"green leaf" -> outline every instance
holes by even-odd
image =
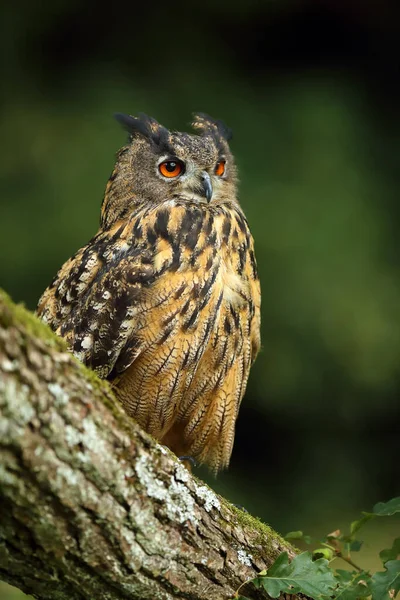
[[[353,536],[363,525],[376,516],[378,516],[372,513],[365,513],[365,512],[361,514],[365,515],[360,519],[351,523],[350,530],[351,536]]]
[[[340,585],[345,584],[353,580],[354,576],[358,574],[356,571],[350,571],[342,569],[336,569],[335,574],[336,572],[336,578]]]
[[[307,544],[311,544],[312,538],[310,536],[306,535],[303,536],[303,541]]]
[[[302,539],[304,534],[303,535],[303,531],[299,531],[292,531],[287,533],[284,537],[284,538],[288,540],[291,539]]]
[[[378,516],[390,516],[400,511],[400,497],[395,497],[397,498],[393,498],[386,503],[382,502],[377,503],[373,508],[373,513],[363,512],[362,514],[362,518],[358,520],[351,523],[350,530],[351,537],[366,523],[370,520]]]
[[[329,561],[333,559],[334,555],[334,551],[330,548],[320,548],[316,549],[312,552],[313,560],[316,560],[320,558],[323,558]]]
[[[384,564],[388,561],[395,560],[400,554],[400,538],[396,538],[393,543],[392,548],[382,550],[379,555],[381,559]]]
[[[373,575],[371,579],[370,588],[372,595],[372,600],[389,600],[389,591],[394,590],[394,595],[396,595],[400,588],[400,560],[393,560],[386,563],[384,572],[378,572]]]
[[[300,531],[292,531],[288,533],[283,537],[288,540],[299,540],[303,541],[307,544],[311,544],[311,538],[309,535],[305,535],[302,531],[298,530]]]
[[[360,550],[363,544],[363,541],[355,540],[351,542],[349,546],[350,551],[355,552],[361,551]]]
[[[382,502],[377,503],[373,508],[374,515],[381,516],[389,516],[395,514],[396,512],[400,512],[400,497],[395,497],[397,498],[393,498],[386,503]]]
[[[296,556],[289,563],[288,554],[285,552],[280,555],[272,566],[268,570],[266,576],[257,578],[254,582],[257,588],[263,587],[272,598],[277,598],[283,593],[295,594],[302,593],[316,600],[332,595],[337,582],[330,568],[327,560],[321,559],[313,562],[311,552],[304,552]]]
[[[359,598],[364,598],[370,596],[370,592],[368,584],[369,578],[369,574],[365,572],[359,573],[355,571],[352,572],[338,569],[336,571],[336,579],[338,583],[337,589],[334,595],[335,600],[356,600]]]
[[[351,535],[344,535],[339,539],[342,541],[345,543],[346,543],[350,544],[353,540]]]

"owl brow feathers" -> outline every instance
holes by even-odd
[[[204,113],[194,113],[193,118],[192,127],[196,130],[201,132],[205,135],[211,135],[214,139],[223,138],[227,141],[231,140],[233,135],[232,130],[225,125],[222,121],[218,119],[214,119],[208,115]]]
[[[143,113],[139,113],[139,117],[135,117],[121,113],[115,113],[114,117],[129,134],[131,138],[132,138],[139,134],[148,139],[156,145],[164,150],[168,151],[169,131],[161,125],[153,118]]]
[[[141,135],[149,140],[160,149],[164,151],[172,151],[169,147],[170,133],[165,127],[161,125],[153,118],[143,113],[139,113],[138,117],[134,117],[123,113],[115,113],[114,117],[130,135],[131,139],[137,135]],[[229,141],[232,137],[232,131],[220,120],[214,119],[204,113],[195,113],[193,117],[192,127],[202,136],[209,136],[213,138],[219,147],[222,145],[222,140]]]

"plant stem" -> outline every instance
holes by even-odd
[[[356,563],[354,563],[350,556],[344,556],[340,551],[336,553],[336,557],[339,558],[340,558],[349,564],[353,567],[359,572],[362,572],[363,570],[363,569],[359,567]]]

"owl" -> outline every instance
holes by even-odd
[[[37,315],[68,343],[73,354],[101,377],[110,381],[125,410],[149,433],[179,456],[186,455],[206,464],[215,473],[228,466],[234,441],[235,424],[251,366],[260,347],[260,290],[252,235],[237,198],[237,169],[228,144],[230,132],[223,123],[204,114],[194,115],[193,134],[170,131],[147,115],[132,116],[117,114],[116,118],[129,133],[128,143],[118,152],[115,166],[107,184],[101,209],[100,228],[94,237],[63,265],[39,301]]]

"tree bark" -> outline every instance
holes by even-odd
[[[100,380],[68,353],[63,342],[26,310],[13,304],[5,294],[0,293],[0,578],[41,599],[62,600],[119,600],[124,598],[147,600],[171,600],[177,598],[192,600],[228,600],[241,584],[269,566],[284,549],[294,556],[293,548],[268,527],[234,507],[193,476],[171,453],[146,434],[123,412],[107,383]],[[248,586],[242,590],[250,598],[268,598],[265,593]]]

